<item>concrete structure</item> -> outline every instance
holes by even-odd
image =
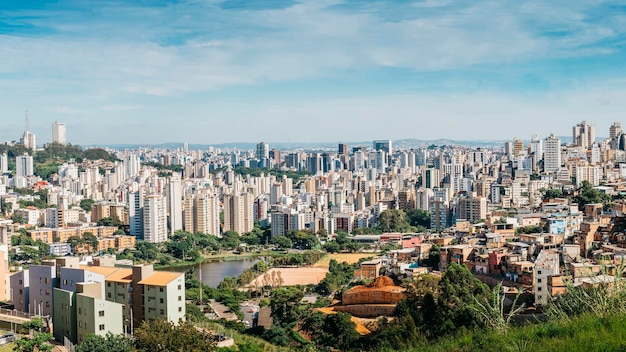
[[[143,239],[148,242],[157,243],[165,242],[167,239],[167,220],[165,198],[161,195],[151,195],[144,198],[143,218],[143,226],[144,234]]]
[[[234,231],[240,234],[243,234],[252,231],[254,224],[253,204],[254,199],[251,193],[240,193],[238,194],[224,195],[224,231]]]
[[[545,139],[544,148],[544,172],[549,173],[553,173],[559,170],[561,166],[561,143],[559,138],[556,138],[553,134]]]
[[[67,143],[66,132],[66,126],[64,123],[60,123],[57,121],[55,121],[52,126],[52,142],[55,143],[59,144],[64,145]]]
[[[535,295],[535,305],[546,305],[551,298],[548,286],[549,284],[548,279],[549,277],[559,275],[560,271],[559,265],[560,265],[559,253],[557,251],[547,250],[543,250],[539,254],[534,264],[533,273],[533,287]]]

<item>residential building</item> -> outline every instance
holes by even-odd
[[[65,123],[60,123],[57,121],[55,121],[52,126],[52,142],[55,143],[59,144],[64,145],[67,143],[66,134],[66,127]]]

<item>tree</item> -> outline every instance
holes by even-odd
[[[87,212],[90,212],[94,203],[94,200],[86,198],[87,199],[82,199],[80,202],[80,208],[81,208]]]
[[[13,350],[18,352],[51,351],[54,346],[49,343],[52,338],[52,334],[43,332],[44,325],[41,318],[36,317],[31,319],[31,321],[23,323],[23,328],[25,329],[34,331],[31,338],[24,338],[17,340]]]
[[[225,248],[230,248],[235,249],[240,246],[238,245],[242,242],[240,242],[240,238],[238,233],[234,231],[226,231],[222,236],[220,240],[220,244]]]
[[[298,320],[299,316],[296,308],[300,301],[304,295],[303,290],[297,287],[284,287],[273,290],[270,299],[270,305],[273,319],[275,319],[275,323],[281,326],[288,326]]]
[[[376,222],[376,228],[383,232],[406,232],[410,230],[410,225],[407,221],[404,211],[397,209],[391,210],[386,210],[381,213],[378,218]]]
[[[101,219],[97,221],[97,225],[100,226],[112,226],[119,227],[124,225],[122,221],[118,218],[114,216],[112,217],[106,217]],[[81,202],[81,208],[82,206],[82,200]]]
[[[179,322],[177,325],[171,322],[162,320],[152,320],[147,322],[143,322],[140,327],[136,329],[134,336],[136,340],[134,344],[137,351],[149,352],[170,351],[184,352],[191,351],[215,351],[215,343],[214,336],[205,331],[199,331],[189,322]]]
[[[334,314],[327,315],[322,326],[322,334],[317,340],[323,346],[335,347],[341,350],[347,350],[358,340],[360,336],[356,329],[356,324],[351,319],[351,314],[342,312],[338,312]]]
[[[418,209],[410,209],[406,214],[406,219],[409,224],[416,227],[421,226],[426,228],[430,228],[430,219],[431,215],[429,211]]]
[[[288,249],[292,247],[292,241],[288,238],[285,236],[274,236],[271,241],[271,243],[283,249]]]
[[[546,201],[552,199],[558,198],[562,198],[563,197],[563,193],[561,189],[549,188],[550,189],[542,188],[539,190],[542,195],[543,200]]]
[[[608,203],[610,200],[610,196],[607,195],[594,188],[587,180],[583,181],[579,189],[579,193],[575,198],[574,196],[574,201],[578,203],[579,210],[582,210],[586,204],[599,203]]]
[[[115,335],[109,332],[106,337],[90,334],[86,337],[85,341],[76,347],[76,352],[132,352],[132,341],[123,335]]]
[[[7,215],[12,211],[13,207],[13,203],[11,202],[2,202],[1,211],[6,215]]]

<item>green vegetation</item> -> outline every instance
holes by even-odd
[[[135,330],[134,337],[134,346],[137,351],[155,352],[160,351],[211,351],[215,350],[215,336],[205,331],[200,331],[193,326],[190,322],[179,322],[177,325],[171,322],[158,320],[154,320],[147,322],[143,322],[140,327]]]
[[[354,271],[360,267],[360,263],[367,259],[362,259],[357,263],[353,264],[349,264],[345,262],[339,263],[334,259],[331,259],[329,263],[329,271],[323,280],[315,287],[315,291],[321,295],[327,296],[340,289],[351,282],[354,278]]]
[[[376,222],[376,229],[382,232],[400,232],[404,233],[409,232],[422,232],[429,228],[430,228],[430,212],[417,209],[411,210],[405,213],[403,210],[395,209],[389,209],[382,212],[379,216]]]
[[[579,190],[579,194],[574,197],[574,201],[578,204],[579,210],[582,210],[586,204],[599,203],[603,204],[607,204],[611,201],[611,197],[607,195],[592,187],[592,185],[587,181],[583,181]]]
[[[14,347],[14,351],[20,352],[51,351],[55,347],[48,342],[53,338],[52,334],[44,332],[44,325],[41,318],[35,317],[29,322],[24,323],[22,327],[26,330],[32,331],[32,337],[28,338],[22,338],[16,341],[16,345]]]
[[[123,335],[115,335],[109,332],[105,337],[91,334],[87,336],[84,342],[77,346],[75,352],[132,352],[132,341]]]

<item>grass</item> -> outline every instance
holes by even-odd
[[[15,343],[11,343],[1,346],[0,347],[0,352],[12,352],[15,345]]]
[[[585,315],[568,321],[560,322],[549,322],[510,329],[506,335],[492,331],[474,331],[462,333],[431,343],[423,342],[408,352],[427,351],[435,352],[506,351],[518,352],[527,351],[539,352],[558,351],[579,352],[596,351],[626,351],[626,315],[613,315],[602,318],[591,315]],[[397,349],[389,349],[386,351],[397,351]]]
[[[339,263],[343,262],[347,262],[348,264],[352,264],[357,263],[361,258],[367,258],[375,256],[375,254],[369,253],[334,253],[330,254],[327,254],[320,260],[313,264],[313,267],[321,267],[328,268],[331,259],[335,259]]]

